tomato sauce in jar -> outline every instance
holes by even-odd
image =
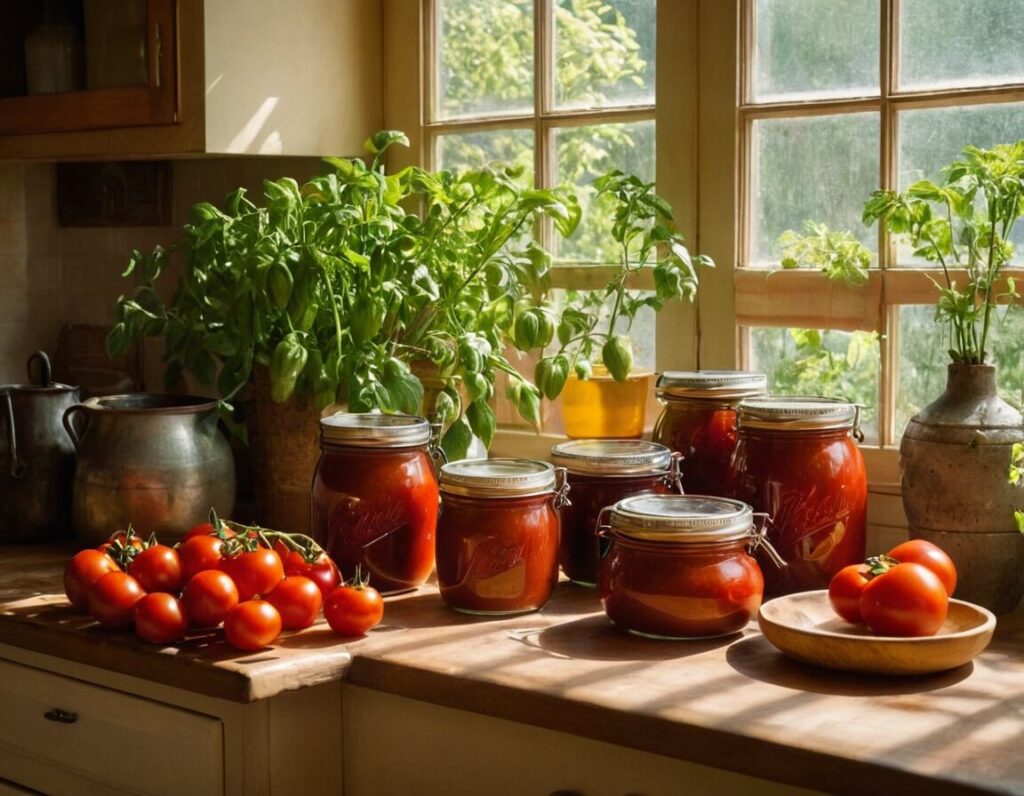
[[[353,577],[357,564],[369,577],[370,584],[386,595],[415,589],[428,578],[434,566],[435,535],[439,503],[439,488],[430,451],[432,435],[429,423],[423,418],[400,415],[339,413],[321,420],[321,454],[312,483],[312,536],[329,553],[346,579]]]
[[[603,544],[597,533],[597,521],[602,510],[627,497],[643,494],[664,494],[681,491],[677,466],[678,460],[667,447],[653,442],[634,440],[593,439],[562,442],[552,448],[551,459],[554,464],[565,468],[572,498],[561,510],[562,529],[559,557],[561,568],[572,581],[590,587],[595,587]]]
[[[653,440],[682,455],[682,482],[684,493],[693,494],[728,496],[732,491],[728,482],[729,466],[736,444],[736,408],[743,399],[766,394],[767,377],[760,373],[740,371],[666,371],[658,380],[656,394],[663,407],[654,429]]]
[[[762,601],[764,579],[759,565],[750,552],[763,543],[763,528],[756,530],[753,510],[742,502],[710,496],[663,495],[632,497],[618,503],[608,511],[609,525],[601,530],[611,538],[611,548],[601,564],[598,586],[604,610],[614,624],[634,634],[667,639],[710,638],[740,632],[756,614]]]
[[[466,613],[488,615],[518,614],[538,610],[548,601],[558,578],[558,555],[560,520],[558,510],[565,498],[564,472],[545,462],[519,459],[462,460],[442,466],[440,479],[442,502],[437,539],[437,577],[441,597],[449,607]]]
[[[737,447],[732,466],[734,497],[773,517],[768,537],[787,563],[785,570],[766,571],[768,595],[827,588],[833,575],[844,566],[861,562],[865,556],[867,481],[863,458],[854,438],[860,439],[858,406],[843,401],[824,398],[770,397],[746,400],[739,406]]]

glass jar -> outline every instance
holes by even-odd
[[[858,406],[843,401],[823,398],[769,397],[745,400],[738,410],[738,443],[732,466],[733,496],[770,515],[774,520],[767,536],[788,564],[782,571],[767,571],[767,594],[772,595],[827,588],[832,576],[845,565],[862,562],[865,552],[867,485],[864,461],[855,440],[861,439]]]
[[[564,472],[545,462],[518,459],[462,460],[442,466],[440,478],[442,501],[437,540],[437,578],[442,599],[450,607],[466,613],[488,615],[518,614],[540,609],[548,601],[558,577],[559,509],[565,498]]]
[[[764,543],[764,528],[755,529],[753,509],[738,501],[706,496],[654,495],[627,498],[605,512],[610,522],[600,530],[611,539],[610,550],[600,565],[598,588],[606,615],[617,625],[634,634],[667,639],[706,638],[726,635],[741,631],[756,614],[762,601],[764,581],[761,569],[750,553]]]
[[[679,484],[678,460],[667,447],[656,443],[636,440],[594,440],[563,441],[552,448],[551,459],[554,464],[565,468],[573,500],[561,508],[561,539],[559,551],[559,562],[563,571],[574,583],[595,587],[603,544],[597,533],[597,521],[601,510],[627,497],[643,494],[666,494],[672,491],[681,491]]]
[[[657,380],[656,395],[664,407],[654,427],[653,440],[682,455],[682,483],[685,494],[728,496],[732,491],[726,480],[736,443],[736,408],[743,399],[766,394],[767,382],[765,374],[743,371],[667,371]]]
[[[434,565],[434,545],[439,502],[439,489],[429,449],[432,435],[429,423],[423,418],[400,415],[338,413],[320,420],[322,452],[313,479],[311,515],[312,537],[325,548],[347,579],[353,576],[357,565],[369,576],[370,584],[386,595],[415,589],[429,577]]]

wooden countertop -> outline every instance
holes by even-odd
[[[661,642],[624,635],[608,625],[593,592],[564,582],[543,612],[500,620],[465,617],[445,608],[432,588],[388,601],[384,623],[364,639],[342,641],[323,624],[283,638],[271,651],[247,656],[232,652],[215,634],[191,638],[178,648],[158,649],[124,634],[109,633],[69,611],[59,592],[65,550],[0,547],[0,642],[218,697],[246,702],[342,676],[351,684],[557,730],[809,788],[846,793],[875,793],[882,789],[928,788],[930,793],[1024,793],[1024,619],[1015,615],[1001,621],[993,646],[972,664],[940,675],[899,679],[877,679],[824,671],[785,659],[751,626],[743,635],[715,641]]]

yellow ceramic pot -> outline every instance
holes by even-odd
[[[587,380],[580,380],[574,374],[569,376],[562,394],[563,420],[566,435],[571,438],[640,438],[644,430],[647,401],[652,389],[653,374],[649,372],[632,373],[624,383],[614,380],[602,366],[595,366],[593,375]]]

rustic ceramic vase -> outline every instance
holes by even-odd
[[[219,429],[216,402],[202,397],[138,393],[89,399],[68,409],[64,415],[64,425],[77,450],[73,488],[72,513],[75,536],[81,541],[94,545],[130,523],[144,538],[155,532],[162,541],[173,540],[208,516],[212,507],[222,516],[231,517],[235,496],[235,473],[230,447]]]
[[[945,392],[911,419],[901,441],[902,497],[911,537],[926,539],[940,546],[954,559],[958,572],[957,597],[1003,613],[1013,610],[1024,595],[1024,536],[1015,529],[1014,509],[1024,507],[1024,492],[1007,482],[1013,444],[1024,440],[1021,414],[996,394],[995,366],[950,364]]]

